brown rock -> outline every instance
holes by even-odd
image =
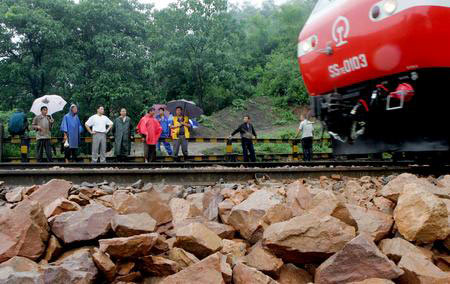
[[[203,258],[215,252],[219,251],[222,247],[222,240],[215,233],[210,230],[205,226],[199,223],[193,223],[186,226],[177,229],[176,233],[177,237],[174,246],[183,248],[185,250],[192,253],[198,257]]]
[[[224,199],[222,195],[221,196],[220,191],[215,190],[211,190],[204,193],[204,196],[202,202],[203,211],[203,215],[207,220],[212,221],[218,221],[219,214],[219,210],[218,206]]]
[[[281,284],[305,284],[312,283],[313,281],[312,277],[306,270],[299,268],[292,264],[286,264],[281,267],[280,274],[278,281]]]
[[[263,231],[263,217],[269,209],[278,204],[282,203],[282,198],[275,194],[264,190],[260,190],[252,194],[244,201],[238,205],[233,207],[232,211],[228,220],[231,225],[240,232],[241,236],[253,243],[257,242],[261,238]]]
[[[160,256],[145,256],[140,258],[140,262],[141,264],[142,270],[155,276],[168,276],[176,273],[180,271],[181,269],[177,262]]]
[[[263,238],[263,245],[286,262],[303,263],[309,263],[323,260],[329,256],[343,248],[346,243],[355,237],[355,229],[349,226],[337,219],[329,216],[321,217],[308,213],[301,216],[295,217],[288,221],[273,224],[266,229]]]
[[[23,283],[35,283],[37,284],[44,283],[44,279],[42,273],[40,272],[40,268],[38,264],[24,257],[16,256],[7,261],[0,264],[0,283],[8,284]]]
[[[47,220],[44,214],[42,207],[39,203],[27,200],[26,200],[19,203],[14,209],[5,208],[0,208],[0,263],[7,260],[12,257],[17,256],[22,256],[34,260],[38,259],[45,251],[45,245],[49,237]]]
[[[268,225],[275,223],[286,221],[292,218],[293,217],[292,210],[286,205],[288,204],[278,204],[268,210],[267,211],[263,218],[263,221]]]
[[[27,187],[24,188],[22,194],[23,192],[23,197],[29,196],[36,191],[39,187],[38,185],[35,185]]]
[[[203,217],[196,217],[194,218],[189,218],[179,222],[180,223],[175,223],[175,229],[177,229],[190,224],[193,223],[200,223],[204,225],[209,229],[215,233],[221,238],[231,239],[234,237],[236,230],[231,226],[213,221],[209,221]]]
[[[53,233],[67,244],[79,241],[93,240],[107,233],[111,227],[111,221],[115,214],[114,210],[111,209],[98,204],[91,204],[78,211],[69,211],[56,216],[51,221],[51,226]]]
[[[372,279],[368,279],[361,281],[348,283],[351,284],[396,284],[390,280],[378,278],[370,278]]]
[[[239,263],[234,266],[233,271],[233,283],[236,284],[246,284],[250,283],[255,284],[277,284],[278,282],[254,268],[252,268],[241,263]]]
[[[52,235],[49,240],[47,247],[46,253],[44,259],[48,262],[49,262],[56,258],[62,253],[62,249],[63,249],[58,240],[55,236]]]
[[[194,217],[203,215],[202,214],[202,213],[198,208],[188,201],[180,198],[173,198],[169,203],[173,220],[172,219],[173,223],[178,223],[188,218]]]
[[[316,271],[315,276],[315,283],[319,284],[326,283],[345,283],[355,281],[360,281],[371,278],[377,278],[394,279],[402,275],[402,271],[396,267],[395,263],[390,260],[384,255],[379,250],[368,235],[363,234],[358,236],[345,245],[343,249],[335,254],[320,265]]]
[[[444,272],[437,267],[430,261],[423,257],[418,255],[407,255],[402,257],[402,258],[398,264],[398,267],[404,271],[404,275],[400,276],[399,283],[404,284],[416,283],[421,284],[425,284],[434,283],[439,284],[450,283],[450,273]]]
[[[186,198],[186,200],[190,202],[192,204],[201,212],[203,212],[203,203],[204,193],[193,193],[195,194],[188,195]]]
[[[104,195],[106,196],[101,196],[95,199],[95,202],[100,204],[104,206],[109,208],[113,208],[113,202],[112,204],[113,198],[113,196],[111,195]]]
[[[44,208],[50,204],[55,200],[59,198],[67,198],[69,191],[72,187],[72,183],[64,180],[54,179],[43,185],[39,186],[37,190],[30,195],[30,199],[34,201],[38,201],[42,206]]]
[[[252,194],[255,192],[253,189],[247,188],[240,188],[236,190],[235,190],[229,198],[233,203],[237,205],[241,203],[245,200]]]
[[[172,219],[171,211],[169,205],[169,195],[164,193],[154,191],[148,192],[144,192],[136,194],[131,194],[125,191],[118,191],[120,190],[114,192],[112,201],[115,210],[121,214],[148,213],[152,218],[156,220],[158,226],[159,225],[164,224],[170,222]]]
[[[70,201],[64,198],[58,198],[44,208],[44,213],[47,218],[61,214],[65,212],[72,211],[76,211],[81,210],[81,206],[76,203],[72,201]]]
[[[283,265],[283,261],[279,258],[278,258],[270,252],[263,248],[261,242],[258,242],[251,248],[249,254],[245,257],[246,263],[249,266],[255,268],[260,271],[266,274],[270,275],[274,277],[278,277],[279,271]]]
[[[156,233],[149,234],[143,234],[125,238],[102,239],[100,241],[99,239],[100,251],[107,253],[113,258],[134,258],[148,255],[151,249],[156,242],[159,235]]]
[[[133,269],[136,265],[135,262],[127,261],[129,262],[126,262],[118,264],[117,269],[117,274],[123,276],[129,274]]]
[[[97,266],[97,267],[105,276],[108,281],[110,281],[114,280],[117,268],[116,266],[109,257],[109,256],[99,250],[99,249],[95,248],[93,253],[92,256],[94,262]]]
[[[392,215],[395,207],[395,204],[390,200],[384,197],[380,197],[382,196],[378,197],[375,197],[373,200],[374,205],[378,208],[377,209],[384,213]]]
[[[431,243],[437,240],[442,240],[446,238],[449,232],[448,213],[445,203],[440,199],[434,195],[413,184],[407,184],[404,188],[404,192],[400,197],[394,212],[394,218],[399,232],[409,241],[416,241],[420,243]]]
[[[129,284],[133,283],[142,277],[141,273],[137,271],[138,272],[132,272],[126,275],[121,276],[117,276],[114,282],[112,283],[116,284],[120,284],[120,283],[124,284],[125,283]]]
[[[428,180],[416,177],[415,175],[405,173],[398,176],[392,180],[386,185],[385,185],[381,191],[381,195],[395,202],[397,201],[399,197],[405,190],[405,186],[409,184],[414,184],[420,187],[421,189],[430,193],[438,195],[440,197],[450,198],[450,189],[439,188],[429,182]]]
[[[335,195],[330,191],[321,191],[313,197],[313,198],[308,209],[307,207],[309,213],[319,216],[329,216],[340,206],[342,206],[341,203]]]
[[[383,254],[384,254],[397,263],[398,263],[403,256],[410,255],[421,255],[426,258],[430,259],[430,256],[426,254],[418,247],[401,238],[394,238],[392,239],[384,239],[379,243],[379,247]]]
[[[344,195],[348,203],[355,205],[362,206],[366,204],[375,197],[376,193],[377,192],[373,189],[366,189],[366,190],[356,181],[352,180],[347,182],[346,186],[344,188]]]
[[[168,255],[169,259],[177,263],[180,268],[183,269],[200,261],[196,256],[180,248],[173,248],[169,251]]]
[[[231,200],[227,199],[223,201],[218,205],[219,214],[220,218],[224,224],[229,224],[229,217],[231,213],[231,211],[235,204],[231,201]]]
[[[90,203],[89,199],[85,199],[83,198],[79,195],[70,195],[68,198],[68,200],[76,203],[81,206],[85,206],[89,204],[91,204]]]
[[[91,256],[91,248],[81,248],[69,251],[64,254],[55,262],[43,268],[44,272],[45,283],[93,283],[97,276],[98,270]]]
[[[372,210],[357,206],[349,204],[347,204],[343,210],[337,210],[331,215],[350,225],[356,225],[355,227],[357,228],[358,234],[364,233],[368,234],[376,241],[380,240],[387,236],[390,232],[393,224],[393,220],[392,216],[381,212],[376,210]]]
[[[435,255],[433,259],[435,260],[436,266],[440,269],[445,272],[450,272],[450,256],[448,255]]]
[[[156,221],[147,213],[137,213],[139,214],[117,215],[112,219],[111,224],[112,228],[119,237],[127,237],[135,235],[150,233],[155,231],[156,225]]]
[[[297,181],[287,186],[287,201],[288,207],[290,207],[292,211],[293,216],[298,216],[303,214],[306,209],[310,208],[313,196],[306,187],[301,181]]]
[[[169,243],[164,236],[160,234],[157,239],[150,252],[153,255],[157,255],[162,254],[169,251],[170,247],[170,245]]]
[[[222,239],[223,247],[220,252],[225,255],[227,258],[227,263],[232,264],[236,264],[234,263],[245,261],[244,255],[245,256],[247,252],[247,250],[248,244],[244,241],[239,239],[227,240],[229,239],[224,239],[223,241]]]
[[[226,277],[230,276],[228,275],[230,268],[225,261],[225,256],[221,255],[220,253],[216,253],[206,258],[199,262],[188,267],[177,273],[166,278],[159,283],[162,284],[177,284],[186,283],[217,284],[226,283],[223,272],[226,272],[225,278]]]
[[[12,190],[6,193],[5,196],[6,200],[11,203],[14,203],[19,202],[22,200],[22,196],[24,189],[23,187],[17,187]]]

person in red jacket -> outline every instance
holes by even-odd
[[[159,139],[162,132],[162,128],[158,120],[154,118],[155,112],[155,108],[150,108],[146,116],[141,119],[137,127],[139,133],[145,136],[144,150],[145,162],[154,162],[156,159],[156,145]]]

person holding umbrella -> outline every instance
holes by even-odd
[[[76,161],[77,157],[77,153],[79,146],[81,142],[81,133],[85,132],[78,115],[78,110],[77,105],[71,104],[69,111],[63,118],[60,129],[64,136],[64,148],[65,162],[69,164],[69,160]]]
[[[43,105],[40,109],[41,113],[40,115],[35,116],[32,122],[32,127],[36,132],[36,137],[37,143],[36,147],[37,159],[38,162],[43,162],[43,153],[45,148],[48,163],[49,162],[53,162],[52,156],[51,137],[51,130],[54,120],[48,113],[48,107]]]
[[[203,114],[203,110],[197,106],[193,102],[182,99],[169,102],[167,105],[168,110],[172,113],[175,113],[171,126],[170,126],[172,133],[174,151],[174,155],[175,159],[178,159],[179,148],[181,147],[185,161],[188,157],[188,144],[187,139],[189,139],[191,135],[191,125],[189,121],[189,117],[193,118],[201,116]]]

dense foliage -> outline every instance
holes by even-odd
[[[179,0],[165,9],[159,11],[134,0],[1,0],[0,8],[0,111],[8,111],[14,108],[28,109],[35,98],[47,94],[61,94],[67,101],[79,103],[83,118],[94,112],[96,104],[104,104],[109,115],[124,106],[137,116],[154,103],[164,102],[179,98],[195,100],[208,114],[254,95],[263,95],[275,97],[280,105],[305,103],[307,99],[306,93],[296,61],[296,50],[297,36],[311,10],[314,0],[293,0],[279,7],[269,0],[259,9],[247,5],[240,8],[230,6],[227,0]]]

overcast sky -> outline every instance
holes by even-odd
[[[174,0],[139,0],[140,2],[145,3],[153,3],[157,9],[160,9],[165,7],[172,2],[176,1]],[[261,4],[264,0],[230,0],[231,3],[236,4],[241,4],[247,1],[256,6],[260,6]],[[275,0],[273,1],[277,4],[280,4],[287,1],[288,0]]]

